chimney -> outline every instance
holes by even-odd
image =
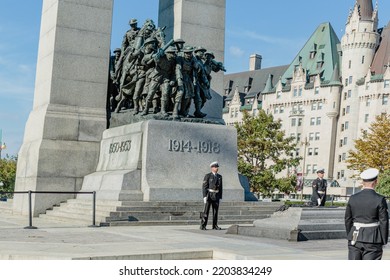
[[[261,69],[262,56],[258,54],[254,54],[250,55],[249,69],[250,71],[257,70]]]

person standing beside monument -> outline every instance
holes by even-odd
[[[222,175],[218,174],[219,166],[218,162],[213,162],[210,164],[211,172],[206,174],[203,181],[202,188],[203,197],[204,203],[204,210],[200,228],[202,230],[206,230],[209,214],[210,206],[212,207],[213,215],[213,224],[212,228],[215,230],[221,230],[221,228],[217,225],[218,221],[218,213],[220,201],[222,200],[222,190],[223,192]]]
[[[317,170],[317,179],[314,180],[312,184],[312,195],[311,200],[313,204],[314,205],[319,207],[320,206],[324,206],[326,201],[326,199],[327,181],[323,178],[324,176],[324,172],[325,172],[323,168],[321,168]]]
[[[360,177],[363,181],[363,190],[351,196],[346,207],[345,218],[345,224],[348,242],[348,260],[381,260],[383,252],[383,245],[386,245],[388,241],[389,225],[389,221],[388,208],[385,197],[376,193],[375,188],[377,184],[377,178],[379,174],[379,170],[374,168],[369,168],[361,173]]]

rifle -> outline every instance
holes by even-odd
[[[213,59],[211,59],[211,65],[213,69],[213,71],[215,72],[219,72],[217,71],[222,70],[224,72],[226,72],[226,70],[222,62],[218,62]],[[216,70],[214,70],[214,69],[218,69]]]

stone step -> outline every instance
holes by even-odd
[[[205,205],[201,202],[169,202],[165,201],[161,202],[147,202],[131,201],[121,202],[108,200],[104,201],[99,201],[96,201],[96,224],[102,224],[109,225],[120,222],[126,225],[131,221],[134,223],[146,222],[150,224],[157,221],[166,224],[199,224],[200,220],[199,215]],[[239,223],[245,223],[252,222],[256,219],[262,219],[270,216],[276,209],[280,207],[281,203],[237,202],[223,202],[219,212],[219,220],[223,222],[227,221]],[[47,211],[45,214],[40,215],[40,219],[47,219],[63,221],[69,223],[73,222],[79,224],[92,224],[92,201],[87,199],[70,199],[65,203],[61,203],[59,206]]]
[[[345,229],[343,230],[331,230],[327,229],[329,230],[313,231],[303,231],[299,233],[298,237],[298,241],[314,240],[329,239],[346,239],[346,233]]]
[[[101,223],[101,226],[152,226],[173,225],[200,225],[200,220],[196,221],[195,220],[183,221],[168,221],[153,220],[149,221],[136,221],[138,222],[130,221],[116,221],[105,223]],[[223,224],[224,225],[238,224],[236,220],[219,220],[217,224],[223,228]],[[239,223],[242,224],[252,224],[253,220],[251,219],[249,220],[240,220]],[[208,229],[211,229],[211,222],[210,220],[208,227]]]
[[[300,223],[297,228],[303,232],[310,231],[308,232],[313,231],[332,230],[338,230],[345,231],[345,225],[343,222],[335,223],[328,222],[324,223],[312,223],[306,224]]]

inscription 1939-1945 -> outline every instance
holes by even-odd
[[[173,152],[182,152],[209,153],[216,153],[216,154],[220,153],[220,144],[215,142],[209,141],[197,141],[185,140],[169,139],[169,142],[168,151]]]
[[[126,140],[128,141],[115,142],[110,144],[109,149],[109,154],[118,153],[123,152],[130,151],[131,147],[131,140]]]

